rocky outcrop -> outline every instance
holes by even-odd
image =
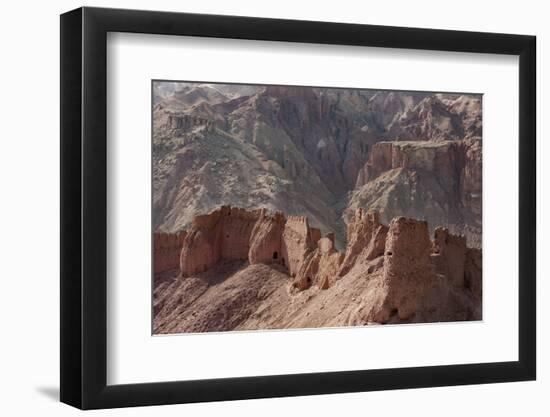
[[[473,139],[472,140],[440,141],[436,142],[430,141],[398,142],[379,142],[373,146],[367,162],[358,176],[356,186],[360,187],[387,171],[400,168],[410,170],[425,170],[444,178],[453,178],[458,174],[457,182],[461,185],[462,181],[473,188],[473,184],[481,184],[481,179],[479,170],[481,166],[481,144],[479,140]]]
[[[348,217],[359,207],[368,207],[379,212],[382,220],[388,222],[394,217],[402,216],[425,219],[433,226],[440,225],[446,227],[454,233],[465,234],[470,246],[481,246],[482,172],[481,140],[475,139],[450,141],[380,142],[373,146],[368,161],[358,175],[356,188],[350,198]]]
[[[388,129],[390,136],[397,140],[458,140],[475,137],[481,137],[481,98],[462,95],[455,98],[439,94],[423,98],[416,106],[400,111],[398,116],[391,121]],[[386,112],[386,114],[396,114],[396,112]]]
[[[155,274],[179,268],[179,263],[180,255],[185,237],[187,232],[182,232],[178,233],[154,233],[153,238],[153,269]]]

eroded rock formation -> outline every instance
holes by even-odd
[[[429,219],[432,226],[443,225],[455,233],[465,235],[470,246],[481,246],[482,169],[481,140],[476,139],[448,141],[380,142],[373,146],[368,160],[358,175],[356,187],[351,196],[348,217],[359,207],[369,207],[380,212],[381,220],[388,222],[394,217],[400,216]]]

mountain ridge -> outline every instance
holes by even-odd
[[[475,173],[469,176],[471,195],[481,194],[481,96],[433,93],[335,89],[312,87],[218,85],[214,94],[209,84],[180,84],[179,92],[154,96],[153,117],[153,191],[154,227],[155,231],[174,232],[188,228],[196,214],[206,214],[219,205],[229,204],[249,209],[264,208],[289,214],[309,216],[313,225],[324,231],[334,231],[337,247],[345,247],[347,213],[360,206],[368,210],[369,200],[364,198],[364,179],[358,181],[372,163],[373,150],[378,142],[417,142],[419,147],[430,148],[433,143],[449,141],[479,141],[479,149],[473,152],[468,169]],[[419,218],[420,211],[412,209],[427,193],[415,193],[417,189],[431,191],[438,189],[427,170],[422,175],[409,164],[400,175],[389,178],[380,194],[388,197],[387,207],[375,206],[382,213],[388,212],[390,217],[409,214]],[[425,217],[431,225],[448,227],[458,232],[467,232],[468,242],[479,246],[481,239],[481,205],[471,210],[461,198],[459,188],[437,193],[443,200],[430,203],[441,206],[436,217]],[[170,117],[188,120],[176,129],[170,121]],[[405,191],[396,196],[392,182]],[[381,181],[373,178],[371,188],[380,186]],[[444,208],[450,201],[456,201],[456,207]],[[190,91],[201,100],[190,99]]]

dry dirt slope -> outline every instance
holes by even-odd
[[[292,279],[282,267],[273,265],[249,265],[245,262],[234,262],[230,264],[222,264],[212,270],[196,276],[183,279],[177,277],[177,272],[167,273],[155,290],[155,298],[170,301],[155,304],[155,333],[169,333],[244,330],[327,327],[363,325],[355,312],[361,308],[362,300],[375,286],[365,286],[366,280],[358,275],[347,277],[328,290],[321,290],[315,286],[305,291],[297,291],[292,285]]]
[[[376,323],[364,319],[363,314],[371,305],[383,285],[380,271],[374,274],[353,273],[347,275],[330,288],[323,290],[315,286],[300,292],[291,284],[293,280],[281,266],[260,264],[250,265],[243,260],[230,263],[224,263],[209,271],[186,278],[178,277],[178,271],[167,272],[158,277],[154,293],[154,334],[248,330],[358,326]],[[441,321],[458,321],[476,318],[465,314],[460,314],[454,317],[440,317]],[[395,313],[387,323],[411,323],[417,320],[401,320]],[[419,315],[418,322],[424,321]]]

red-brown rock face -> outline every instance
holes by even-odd
[[[389,221],[394,217],[402,216],[426,219],[432,227],[441,226],[447,227],[454,233],[464,234],[471,246],[481,246],[481,214],[482,168],[481,141],[476,139],[450,141],[380,142],[373,146],[368,161],[358,175],[356,187],[350,199],[350,212],[359,207],[368,207],[379,212],[383,221]]]
[[[179,233],[154,233],[153,240],[154,255],[153,259],[154,265],[154,274],[179,268],[179,262],[180,254],[186,234],[184,231]]]
[[[467,177],[464,181],[469,188],[475,188],[481,179],[479,170],[481,166],[481,144],[479,140],[471,140],[441,141],[437,142],[429,141],[401,142],[380,142],[373,145],[371,153],[367,162],[359,174],[356,186],[361,186],[375,179],[383,173],[390,170],[400,168],[412,170],[425,170],[437,175],[452,177],[458,175]]]

